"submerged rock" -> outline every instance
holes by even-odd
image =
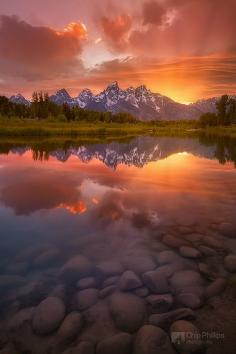
[[[225,264],[225,267],[227,271],[232,272],[236,272],[236,255],[229,255],[227,256],[226,256],[224,260]]]
[[[208,298],[219,295],[220,294],[224,291],[225,288],[227,283],[225,279],[223,278],[218,278],[209,285],[206,289],[204,294],[206,298]]]
[[[192,247],[184,246],[182,247],[180,247],[180,252],[181,256],[189,258],[194,258],[192,259],[200,258],[201,256],[201,255],[200,251]]]
[[[131,255],[124,258],[123,257],[122,263],[126,269],[131,270],[136,273],[139,274],[141,274],[145,272],[153,270],[156,268],[156,264],[155,263],[151,257],[146,255]]]
[[[138,296],[141,297],[145,297],[149,295],[149,293],[150,293],[148,288],[146,287],[142,287],[137,289],[133,292]]]
[[[145,316],[145,305],[143,300],[136,296],[132,294],[126,293],[116,293],[111,296],[109,303],[110,312],[117,327],[119,329],[126,332],[135,332],[143,323]]]
[[[74,257],[67,262],[65,264],[62,268],[60,273],[62,278],[70,282],[74,282],[81,278],[88,276],[92,271],[92,266],[90,262],[85,256],[79,255],[75,257]]]
[[[96,287],[97,283],[96,279],[93,277],[86,277],[81,279],[77,282],[77,286],[79,289],[83,289],[92,288]]]
[[[79,291],[76,296],[76,301],[78,310],[82,311],[85,310],[95,304],[98,300],[99,291],[96,289],[84,289],[86,290]]]
[[[172,346],[170,342],[170,340],[167,334],[160,328],[150,325],[145,325],[138,331],[134,344],[134,348],[133,353],[136,354],[175,354],[175,351]]]
[[[171,277],[170,282],[171,286],[174,290],[175,292],[184,291],[182,290],[188,287],[198,287],[202,286],[203,282],[203,281],[199,273],[194,271],[190,271],[184,270],[186,271],[181,271],[177,272]]]
[[[173,296],[170,294],[165,294],[163,295],[151,295],[146,298],[147,302],[151,305],[155,313],[162,313],[168,311],[173,305]]]
[[[167,278],[161,273],[157,270],[158,271],[151,271],[143,274],[143,281],[146,286],[153,292],[159,294],[164,294],[169,292],[169,284]]]
[[[65,316],[65,306],[62,300],[58,298],[54,297],[48,297],[39,304],[35,309],[32,320],[32,325],[33,329],[37,334],[44,335],[48,334],[54,331],[59,327],[63,320]]]
[[[205,352],[205,348],[203,342],[201,338],[201,335],[197,327],[195,326],[190,322],[182,320],[180,320],[175,322],[171,325],[170,332],[173,344],[179,353],[190,354],[199,354]]]
[[[78,346],[70,348],[63,352],[63,354],[95,354],[95,349],[93,344],[89,342],[83,341],[79,343]]]
[[[100,298],[104,298],[110,295],[116,291],[117,289],[118,288],[114,285],[113,285],[106,287],[101,290],[100,289],[99,296]]]
[[[98,344],[97,347],[96,353],[99,354],[130,354],[131,352],[132,341],[132,337],[130,334],[124,333],[120,333],[118,334],[113,336],[107,339],[106,339]]]
[[[196,309],[202,306],[203,302],[201,298],[201,297],[194,293],[188,292],[185,292],[178,294],[176,298],[177,303],[181,306],[184,306],[192,309]]]
[[[160,327],[164,329],[168,329],[174,321],[176,321],[182,319],[188,319],[190,320],[195,318],[194,312],[191,309],[187,308],[179,308],[179,309],[168,312],[161,314],[154,314],[149,317],[149,324],[154,325],[158,327]]]
[[[71,341],[79,335],[81,330],[83,326],[83,319],[81,314],[75,311],[70,313],[65,317],[65,318],[60,327],[57,333],[60,342],[69,342]]]
[[[106,276],[110,276],[117,275],[123,273],[124,270],[120,262],[116,261],[106,261],[101,263],[96,266],[97,270]]]
[[[119,282],[119,286],[120,290],[126,291],[135,289],[141,287],[142,285],[141,279],[132,271],[127,271],[122,274],[122,275]]]

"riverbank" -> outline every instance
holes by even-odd
[[[82,122],[56,122],[33,120],[11,119],[1,119],[0,124],[0,136],[5,137],[75,137],[82,137],[109,136],[109,138],[116,137],[131,137],[143,135],[162,136],[193,136],[201,132],[212,135],[219,135],[236,137],[236,126],[226,127],[221,127],[199,128],[198,121],[162,121],[153,123],[151,122],[137,122],[132,124],[126,123],[122,124],[116,123],[104,123],[98,122],[94,123]]]

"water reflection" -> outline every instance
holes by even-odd
[[[201,293],[207,288],[209,279],[216,279],[230,276],[224,265],[224,257],[236,251],[235,235],[236,225],[235,221],[236,189],[235,149],[231,139],[217,141],[200,139],[161,138],[143,137],[124,142],[118,142],[89,144],[55,143],[25,145],[9,144],[0,156],[0,264],[2,270],[0,276],[0,290],[4,293],[0,303],[0,314],[5,319],[12,316],[22,309],[36,306],[59,286],[63,287],[66,294],[63,298],[69,312],[74,309],[73,299],[78,291],[77,280],[68,280],[64,273],[68,263],[79,255],[85,257],[91,266],[85,274],[93,278],[93,284],[99,292],[98,306],[105,306],[103,302],[103,281],[126,270],[134,271],[145,288],[146,294],[152,293],[143,279],[143,273],[163,266],[168,280],[176,272],[190,270],[196,272],[203,278],[197,286],[197,307],[203,304]],[[95,325],[97,338],[86,326],[84,333],[95,341],[114,333],[112,329],[101,333]],[[29,346],[22,344],[26,353],[33,349],[29,335]],[[178,296],[172,287],[169,291],[173,297]],[[186,303],[181,305],[192,308],[192,304]],[[7,278],[10,274],[21,278]],[[111,262],[106,268],[102,262]],[[169,262],[173,267],[164,268]],[[191,292],[196,290],[194,283]],[[46,352],[44,348],[39,347],[42,352]],[[82,315],[87,316],[86,310]],[[97,327],[101,326],[98,320]]]

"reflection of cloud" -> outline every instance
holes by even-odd
[[[60,209],[65,209],[72,214],[76,215],[77,214],[82,214],[86,212],[87,210],[87,208],[85,204],[81,201],[77,202],[73,204],[70,204],[60,203],[57,208]]]
[[[39,210],[46,209],[52,209],[60,205],[76,205],[79,198],[79,193],[77,189],[77,186],[70,183],[72,181],[62,181],[60,177],[54,176],[53,177],[47,176],[37,177],[33,174],[38,171],[34,171],[34,173],[30,175],[27,171],[24,175],[25,177],[25,182],[19,181],[5,186],[2,190],[1,197],[1,201],[5,206],[13,209],[17,215],[28,215]]]

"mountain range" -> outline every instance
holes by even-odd
[[[130,87],[128,89],[124,90],[120,88],[117,82],[112,82],[107,88],[97,95],[93,94],[91,90],[87,89],[82,90],[77,97],[71,97],[68,92],[64,89],[59,90],[53,95],[49,97],[51,101],[59,105],[67,103],[70,107],[77,106],[84,109],[99,111],[109,111],[113,113],[126,112],[131,114],[138,119],[143,121],[158,120],[198,119],[203,113],[216,111],[216,107],[217,97],[207,99],[203,99],[191,104],[183,104],[176,102],[168,97],[157,93],[153,93],[143,85],[136,88]],[[27,100],[20,94],[10,97],[11,102],[19,104],[30,104],[30,101]]]

